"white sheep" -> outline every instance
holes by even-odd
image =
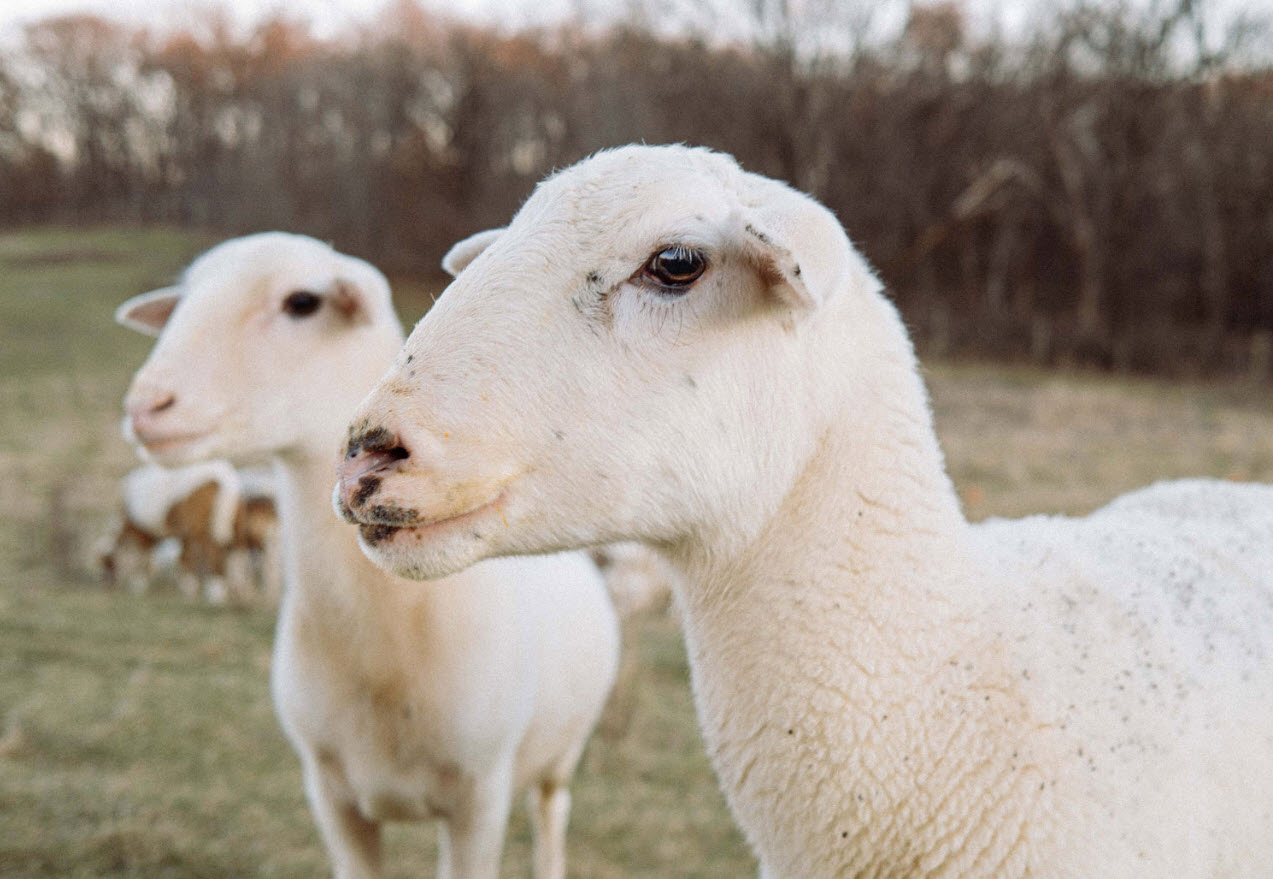
[[[599,154],[543,182],[502,234],[491,235],[411,335],[396,364],[356,414],[357,429],[394,437],[394,453],[365,497],[347,477],[340,488],[347,514],[363,524],[364,548],[379,564],[408,576],[439,576],[484,557],[634,539],[659,548],[684,575],[677,586],[700,725],[728,802],[768,877],[1120,877],[1265,877],[1273,860],[1273,487],[1205,482],[1161,485],[1126,497],[1088,518],[967,524],[945,470],[911,345],[895,310],[829,210],[782,184],[741,170],[728,156],[682,147],[629,147]]]
[[[229,597],[244,600],[250,597],[255,579],[252,556],[259,556],[267,598],[277,600],[273,531],[273,505],[270,493],[246,488],[241,474],[226,461],[216,460],[171,469],[149,464],[134,468],[120,481],[121,513],[119,525],[98,559],[109,582],[123,582],[139,593],[149,587],[154,571],[154,557],[159,544],[175,540],[178,554],[176,562],[182,592],[193,598],[201,592],[210,600],[220,602]]]
[[[285,587],[274,648],[271,691],[282,726],[300,756],[309,803],[340,879],[380,876],[380,825],[390,819],[442,819],[440,877],[491,879],[497,875],[511,798],[526,790],[535,836],[535,875],[544,879],[564,877],[564,836],[569,807],[568,782],[605,701],[616,666],[617,625],[598,570],[583,553],[493,561],[433,582],[416,583],[385,575],[360,554],[356,533],[330,513],[333,456],[349,414],[398,351],[403,338],[385,279],[373,267],[309,238],[269,232],[223,243],[193,262],[176,288],[138,297],[120,307],[118,319],[162,335],[132,384],[125,403],[131,428],[150,455],[167,462],[266,454],[274,458],[286,564]]]

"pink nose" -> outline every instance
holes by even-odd
[[[139,439],[143,439],[148,435],[156,432],[156,423],[163,413],[173,408],[176,402],[175,394],[168,391],[155,390],[131,395],[125,403],[125,412],[132,425],[132,429]]]
[[[356,432],[351,435],[338,470],[340,496],[344,514],[353,521],[356,511],[367,506],[379,488],[382,478],[400,468],[402,462],[410,457],[410,452],[401,443],[396,434],[382,427],[373,427]]]

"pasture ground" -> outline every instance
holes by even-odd
[[[118,434],[119,403],[131,373],[145,356],[149,340],[112,325],[112,308],[129,295],[171,282],[187,260],[216,239],[169,230],[40,230],[0,235],[0,601],[0,877],[173,877],[312,877],[326,874],[325,858],[304,804],[297,763],[274,721],[266,690],[273,614],[263,608],[227,609],[189,603],[170,593],[135,596],[103,589],[93,566],[93,543],[111,527],[118,479],[135,461]],[[1193,475],[1273,481],[1273,396],[1269,388],[1226,384],[1177,384],[975,365],[937,365],[926,369],[951,470],[971,518],[1041,511],[1082,513],[1131,488],[1162,478]],[[571,875],[579,877],[753,877],[753,863],[724,808],[695,727],[677,629],[664,618],[641,624],[632,645],[641,658],[632,723],[624,736],[594,739],[577,779],[570,845]],[[388,835],[388,860],[392,877],[431,875],[434,833],[422,826],[400,826]],[[519,812],[507,846],[503,876],[528,876],[529,830]],[[397,285],[400,310],[412,321],[424,311],[429,293],[419,286]]]

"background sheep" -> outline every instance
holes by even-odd
[[[600,724],[602,734],[612,738],[626,735],[630,730],[636,702],[638,681],[642,668],[634,649],[639,628],[648,617],[668,613],[672,595],[672,584],[677,574],[662,558],[647,547],[634,543],[620,543],[592,549],[591,556],[602,572],[620,623],[622,650],[615,683]]]
[[[706,150],[630,147],[596,156],[544,182],[501,235],[493,236],[416,328],[395,365],[354,418],[349,453],[369,431],[385,439],[373,492],[343,480],[343,511],[362,525],[364,549],[382,566],[412,576],[439,576],[482,557],[634,538],[659,547],[683,574],[678,591],[701,728],[729,803],[769,878],[881,875],[951,877],[1262,877],[1273,853],[1273,487],[1203,483],[1169,484],[1129,496],[1086,520],[1035,519],[970,527],[944,470],[910,342],[896,312],[832,215],[810,199]],[[490,438],[480,459],[464,453],[475,437]],[[353,458],[347,476],[370,463]]]
[[[177,288],[139,296],[119,308],[120,322],[162,334],[125,400],[130,428],[150,455],[170,464],[216,456],[271,455],[275,463],[286,564],[286,587],[275,640],[272,687],[278,718],[301,758],[307,794],[339,878],[380,875],[380,824],[386,820],[439,818],[443,824],[439,876],[495,877],[512,795],[526,790],[536,836],[535,873],[544,879],[564,876],[564,835],[569,806],[568,782],[614,678],[617,626],[598,571],[583,553],[488,562],[436,582],[414,583],[387,576],[360,555],[354,532],[331,515],[332,455],[347,415],[401,345],[402,337],[385,280],[373,267],[305,237],[271,233],[224,242],[193,262]]]
[[[116,532],[98,558],[108,583],[124,582],[135,592],[146,591],[158,573],[157,548],[166,541],[175,542],[178,583],[183,593],[192,598],[202,593],[211,601],[250,600],[259,589],[271,603],[277,602],[282,578],[276,548],[277,517],[275,512],[272,486],[258,475],[247,480],[226,461],[210,461],[171,469],[151,464],[136,468],[120,480],[121,516]]]

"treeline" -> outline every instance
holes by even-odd
[[[1177,373],[1243,372],[1273,377],[1273,73],[1254,61],[1263,33],[1237,26],[1217,39],[1193,1],[1138,14],[1127,6],[1073,7],[1026,38],[973,36],[956,5],[915,6],[902,33],[880,40],[850,26],[822,49],[802,38],[801,22],[766,13],[746,46],[627,24],[508,36],[432,16],[405,0],[372,25],[338,40],[316,40],[303,26],[279,17],[242,36],[213,16],[186,32],[151,34],[87,16],[39,22],[0,63],[0,220],[7,225],[48,222],[178,223],[234,233],[280,227],[324,237],[397,273],[432,273],[453,239],[506,220],[541,176],[602,147],[635,141],[700,143],[731,152],[749,169],[791,181],[833,208],[889,286],[928,351]]]

